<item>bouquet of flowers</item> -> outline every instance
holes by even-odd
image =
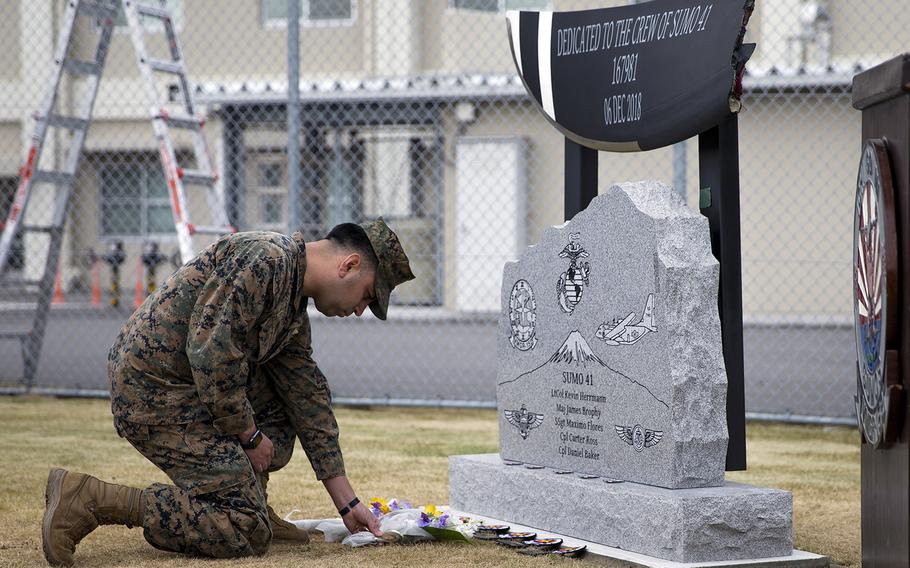
[[[385,500],[374,496],[369,502],[370,508],[374,515],[381,520],[389,515],[395,515],[401,512],[417,514],[416,525],[434,539],[439,540],[457,540],[466,541],[478,523],[467,517],[454,518],[445,510],[430,504],[415,509],[410,503],[395,499]]]
[[[382,515],[395,511],[406,510],[414,508],[409,502],[403,501],[399,502],[399,500],[394,498],[389,500],[386,500],[378,497],[374,497],[369,500],[369,507],[374,516],[378,519],[382,517]]]

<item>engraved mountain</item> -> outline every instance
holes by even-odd
[[[589,362],[596,363],[602,366],[607,366],[593,351],[580,333],[577,330],[570,333],[561,347],[549,360],[550,363],[564,363],[569,364],[573,363],[576,365],[586,367]]]
[[[604,394],[609,393],[611,399],[617,396],[637,396],[633,393],[640,393],[646,399],[657,403],[665,409],[669,409],[668,404],[657,396],[646,386],[638,381],[611,367],[598,357],[578,330],[570,332],[561,346],[546,362],[534,369],[524,373],[513,379],[500,382],[500,387],[530,380],[535,383],[538,379],[545,380],[549,375],[548,370],[570,369],[582,367],[601,376],[606,382],[601,388]],[[623,386],[627,385],[635,387],[633,391],[627,391],[625,395],[620,395],[614,392],[615,385]]]
[[[557,350],[538,355],[544,360],[537,367],[499,383],[497,389],[500,411],[499,424],[502,444],[500,453],[503,459],[552,467],[557,469],[625,479],[623,460],[637,459],[642,456],[617,435],[616,426],[664,431],[670,439],[672,435],[664,425],[669,424],[669,405],[646,385],[614,367],[622,364],[622,360],[608,364],[594,350],[578,329],[568,332]],[[669,444],[657,446],[646,456],[650,461],[672,449]],[[521,414],[536,419],[537,427],[532,430],[514,417]],[[654,389],[660,389],[663,385],[655,384]],[[605,358],[614,354],[604,353]]]

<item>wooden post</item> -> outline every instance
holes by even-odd
[[[898,321],[896,326],[898,353],[895,361],[902,390],[905,394],[910,376],[910,318],[906,315],[910,304],[910,54],[905,54],[855,76],[853,87],[853,106],[862,111],[862,142],[871,139],[884,140],[891,168],[898,244],[897,271],[899,281],[895,298],[888,298],[888,302],[897,302]],[[876,448],[863,440],[861,451],[861,485],[862,565],[867,568],[910,567],[910,416],[906,394],[894,425],[895,442]],[[857,151],[863,148],[863,144],[856,144]]]

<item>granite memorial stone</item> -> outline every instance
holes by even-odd
[[[568,223],[546,230],[539,245],[529,247],[519,260],[505,265],[498,339],[499,370],[497,391],[502,459],[669,488],[720,486],[723,482],[727,435],[725,416],[726,385],[717,304],[719,266],[711,253],[707,219],[690,209],[670,187],[657,181],[616,184]]]
[[[505,266],[498,331],[498,408],[501,454],[451,456],[449,462],[450,504],[454,509],[677,562],[709,562],[789,557],[792,553],[792,496],[788,492],[723,481],[727,441],[726,382],[718,308],[719,265],[711,253],[708,220],[689,208],[671,188],[657,181],[615,184],[569,222],[546,230],[539,243]]]

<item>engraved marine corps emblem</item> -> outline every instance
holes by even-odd
[[[509,300],[509,316],[511,332],[509,341],[513,348],[523,351],[528,351],[534,348],[539,341],[535,335],[536,317],[536,303],[532,288],[526,280],[521,279],[516,282],[512,288]]]
[[[579,263],[577,259],[586,258],[590,255],[578,242],[580,233],[571,233],[569,243],[559,254],[559,258],[568,258],[570,263],[568,269],[560,275],[557,285],[558,301],[561,309],[566,313],[571,314],[582,298],[583,287],[589,284],[589,273],[590,267],[588,262]]]

